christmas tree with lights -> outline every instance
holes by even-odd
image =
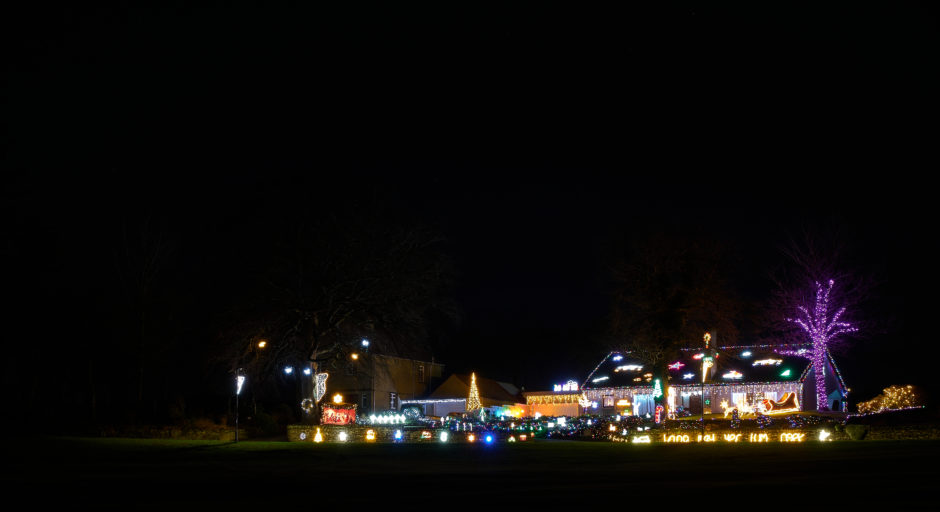
[[[472,373],[469,394],[466,405],[466,409],[468,412],[476,410],[482,408],[482,405],[480,401],[478,388],[476,382],[475,373]]]

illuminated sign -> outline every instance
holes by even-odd
[[[651,443],[651,439],[649,435],[644,435],[642,436],[633,436],[631,442],[634,443]]]
[[[784,432],[786,433],[781,433],[779,438],[780,442],[803,442],[805,438],[806,433],[788,433]]]
[[[721,376],[724,378],[727,379],[741,379],[743,375],[740,373],[736,371],[733,370]]]
[[[717,439],[717,434],[704,434],[706,435],[699,434],[698,437],[697,441],[700,442],[715,442]]]
[[[743,435],[744,434],[724,434],[724,440],[728,442],[736,442],[740,441],[740,440]]]
[[[769,442],[770,440],[769,434],[763,433],[750,433],[749,436],[749,442]]]
[[[689,435],[669,435],[663,434],[663,442],[670,443],[689,443],[691,439]]]
[[[621,399],[616,402],[616,406],[623,407],[629,406],[632,404],[626,399]]]
[[[559,392],[563,392],[578,391],[579,386],[577,382],[573,380],[569,380],[563,385],[559,384],[555,384],[552,391]]]
[[[356,419],[356,410],[355,405],[348,407],[342,407],[324,406],[321,418],[321,422],[325,424],[345,425],[355,423]]]

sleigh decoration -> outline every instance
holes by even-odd
[[[773,401],[765,398],[762,402],[763,408],[763,414],[773,415],[800,411],[799,410],[799,405],[795,393],[791,392],[786,392],[780,401]]]

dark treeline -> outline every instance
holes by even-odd
[[[8,352],[4,360],[4,379],[10,404],[26,422],[57,428],[104,423],[169,423],[199,416],[220,421],[227,417],[233,379],[229,373],[240,360],[234,345],[267,336],[286,335],[273,329],[250,332],[250,320],[270,313],[275,274],[302,250],[297,235],[305,230],[321,237],[315,253],[302,252],[308,269],[332,268],[342,280],[352,277],[335,269],[368,267],[368,258],[384,261],[393,257],[377,238],[401,231],[434,242],[435,278],[419,289],[414,279],[387,286],[408,286],[411,294],[422,293],[441,307],[432,319],[427,306],[407,311],[396,301],[398,315],[382,335],[390,347],[432,354],[455,317],[438,290],[450,280],[443,237],[434,234],[434,225],[409,217],[403,208],[393,208],[382,188],[362,182],[282,176],[273,180],[238,174],[196,181],[162,176],[151,181],[115,174],[76,178],[71,187],[45,187],[41,180],[26,180],[4,205],[6,240],[3,265],[12,300],[8,302]],[[292,402],[294,397],[274,395],[262,398]],[[280,185],[279,179],[296,180],[296,187]],[[285,282],[301,277],[295,273],[279,276]],[[370,292],[379,300],[392,292]]]

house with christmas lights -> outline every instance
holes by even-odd
[[[667,363],[667,382],[659,382],[654,376],[652,366],[626,352],[610,352],[590,374],[581,386],[584,401],[589,403],[588,412],[605,415],[655,415],[656,398],[660,393],[667,413],[685,410],[693,414],[709,413],[720,414],[736,408],[742,414],[758,411],[768,414],[779,414],[804,410],[816,410],[816,378],[812,361],[802,355],[809,346],[742,346],[720,347],[711,351],[699,349],[683,349],[681,358]],[[827,409],[837,411],[846,411],[847,389],[833,358],[829,355],[826,359],[828,364],[823,368],[828,396]]]
[[[571,380],[563,384],[554,384],[552,391],[526,391],[522,393],[525,398],[525,408],[524,415],[529,417],[546,416],[554,417],[563,416],[578,416],[585,412],[589,412],[590,405],[584,401],[579,385],[576,381]]]
[[[426,398],[418,399],[401,399],[401,408],[419,406],[425,415],[442,417],[452,413],[463,413],[467,411],[467,403],[471,393],[471,388],[474,378],[471,374],[453,374],[445,380]],[[511,384],[475,376],[475,383],[481,407],[494,415],[519,416],[523,415],[524,398],[520,395],[520,390]]]

